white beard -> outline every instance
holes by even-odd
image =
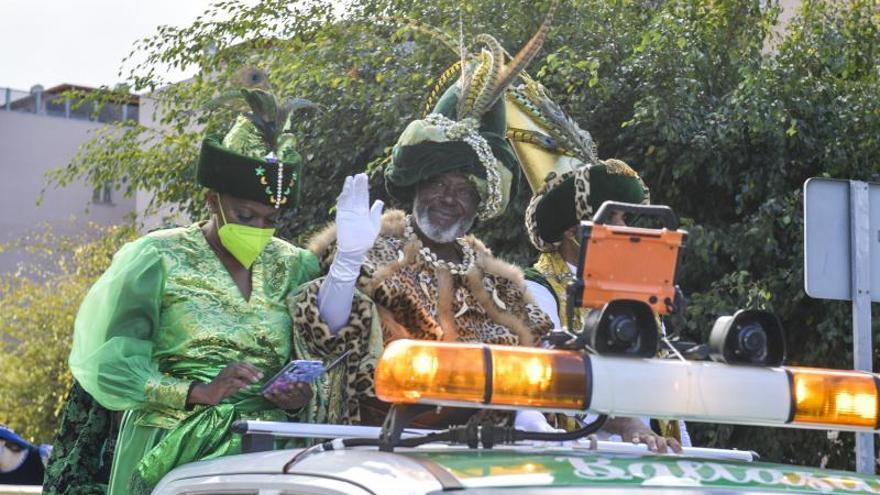
[[[414,200],[413,211],[415,222],[421,232],[432,241],[439,244],[449,243],[460,237],[464,236],[472,227],[477,214],[474,214],[460,219],[448,228],[444,228],[434,225],[431,221],[428,215],[427,208],[420,203],[418,193]]]

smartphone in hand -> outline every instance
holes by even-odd
[[[271,391],[286,387],[287,383],[303,382],[311,384],[321,375],[331,370],[341,363],[352,351],[348,350],[332,362],[329,366],[325,367],[323,362],[315,360],[294,360],[290,362],[280,371],[264,384],[261,394],[265,395]]]

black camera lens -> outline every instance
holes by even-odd
[[[752,362],[761,362],[766,358],[768,350],[767,341],[767,335],[763,328],[758,323],[748,323],[740,328],[736,338],[737,344],[737,353]]]
[[[628,346],[637,341],[638,337],[638,327],[636,319],[633,315],[627,314],[618,314],[612,316],[609,320],[609,324],[610,336],[615,344]]]
[[[779,319],[772,313],[762,310],[739,310],[733,315],[718,317],[712,329],[709,340],[710,356],[713,360],[724,363],[760,366],[782,366],[785,358],[785,334]]]
[[[657,351],[659,330],[653,310],[647,303],[641,301],[625,300],[616,300],[609,303],[600,311],[593,311],[587,314],[583,321],[583,332],[579,338],[596,352],[600,354],[647,358],[655,356]]]

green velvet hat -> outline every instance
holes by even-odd
[[[223,194],[259,202],[277,208],[297,207],[300,197],[303,160],[295,148],[295,137],[290,133],[292,112],[302,108],[315,107],[311,102],[301,99],[287,99],[280,102],[271,94],[259,89],[238,89],[226,92],[209,104],[209,109],[233,103],[244,102],[250,111],[238,114],[232,127],[224,137],[208,135],[203,141],[199,159],[197,175],[199,184]]]
[[[494,38],[484,33],[476,37],[476,42],[484,46],[479,52],[469,55],[462,40],[456,43],[440,31],[429,27],[417,28],[440,37],[446,46],[456,47],[462,60],[440,77],[431,95],[439,94],[448,80],[460,70],[459,80],[444,93],[425,117],[411,122],[401,135],[393,150],[390,164],[384,170],[387,189],[392,196],[403,201],[411,200],[417,183],[445,173],[458,172],[466,174],[476,187],[481,199],[478,209],[478,218],[487,219],[501,215],[508,205],[513,174],[517,161],[514,153],[506,139],[507,122],[503,96],[508,87],[537,55],[548,33],[559,2],[554,0],[540,28],[515,56],[508,61],[505,48]]]
[[[483,160],[471,144],[448,136],[450,132],[454,135],[457,130],[454,123],[445,133],[429,120],[418,120],[411,123],[401,136],[393,150],[391,163],[385,170],[386,187],[391,195],[402,201],[410,201],[419,182],[450,172],[459,172],[468,176],[477,189],[481,199],[481,216],[488,218],[496,215],[486,213],[485,205],[495,201],[498,214],[506,208],[509,201],[512,172],[519,163],[505,138],[506,122],[503,100],[499,99],[482,117],[476,131],[485,141],[488,146],[489,154]],[[453,85],[443,94],[431,114],[441,115],[452,121],[456,121],[459,88]],[[491,183],[493,174],[498,185],[494,193]]]
[[[608,159],[591,166],[585,166],[563,176],[547,178],[545,188],[534,196],[527,210],[530,237],[538,250],[549,251],[558,246],[565,231],[583,220],[590,220],[594,212],[606,201],[615,201],[638,204],[649,202],[649,191],[637,173],[624,162],[614,159]]]

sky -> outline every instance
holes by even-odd
[[[63,83],[91,86],[114,85],[122,80],[117,74],[123,59],[130,51],[135,41],[155,33],[159,25],[186,26],[210,6],[213,0],[0,0],[0,88],[8,87],[25,91],[37,83],[47,88]]]

